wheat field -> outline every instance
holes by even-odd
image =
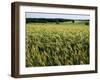
[[[41,66],[52,66],[69,65],[76,65],[89,64],[89,25],[85,25],[84,23],[71,23],[66,22],[58,24],[54,23],[27,23],[26,26],[26,44],[25,48],[26,52],[26,67]]]

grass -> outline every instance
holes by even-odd
[[[89,25],[85,25],[84,23],[67,23],[65,22],[63,23],[58,24],[54,23],[30,23],[26,24],[26,67],[41,66],[49,66],[72,65],[76,65],[89,64]]]

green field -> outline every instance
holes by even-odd
[[[41,66],[50,66],[67,65],[74,65],[89,64],[89,25],[85,25],[85,24],[81,22],[82,23],[75,22],[77,23],[66,22],[64,22],[59,24],[53,23],[27,23],[26,26],[26,67]]]

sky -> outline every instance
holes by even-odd
[[[26,18],[60,18],[67,19],[80,20],[89,20],[90,18],[90,16],[89,15],[79,14],[69,14],[65,13],[67,14],[55,13],[44,13],[40,12],[42,13],[38,12],[26,12],[25,14]]]

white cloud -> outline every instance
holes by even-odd
[[[68,14],[54,13],[49,13],[35,12],[26,12],[26,18],[57,18],[70,19],[83,20],[89,20],[90,18],[90,16],[89,15],[79,14]]]

